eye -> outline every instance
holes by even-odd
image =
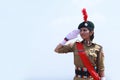
[[[88,30],[84,29],[82,30],[85,32]]]

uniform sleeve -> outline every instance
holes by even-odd
[[[102,47],[101,47],[98,58],[98,69],[99,73],[103,72],[104,70],[104,55]]]
[[[73,50],[73,44],[69,43],[71,44],[65,45],[62,47],[58,49],[58,53],[64,53],[73,52],[74,48]]]

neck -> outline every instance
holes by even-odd
[[[90,40],[85,40],[83,41],[85,45],[90,46],[92,45],[92,41]]]

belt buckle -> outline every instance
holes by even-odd
[[[83,71],[87,71],[87,68],[85,67],[82,68]]]

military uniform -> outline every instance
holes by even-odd
[[[93,80],[92,76],[90,76],[89,71],[88,73],[87,69],[82,62],[80,56],[78,55],[78,51],[76,46],[76,42],[71,45],[69,43],[68,45],[64,45],[63,47],[58,49],[58,53],[64,53],[73,52],[74,53],[73,56],[74,54],[74,59],[75,71],[75,75],[74,80]],[[89,46],[85,45],[83,41],[82,42],[84,46],[85,52],[86,53],[88,57],[95,69],[98,74],[102,71],[104,71],[104,60],[103,62],[104,58],[104,55],[102,50],[102,46],[101,46],[97,44],[93,43]]]

